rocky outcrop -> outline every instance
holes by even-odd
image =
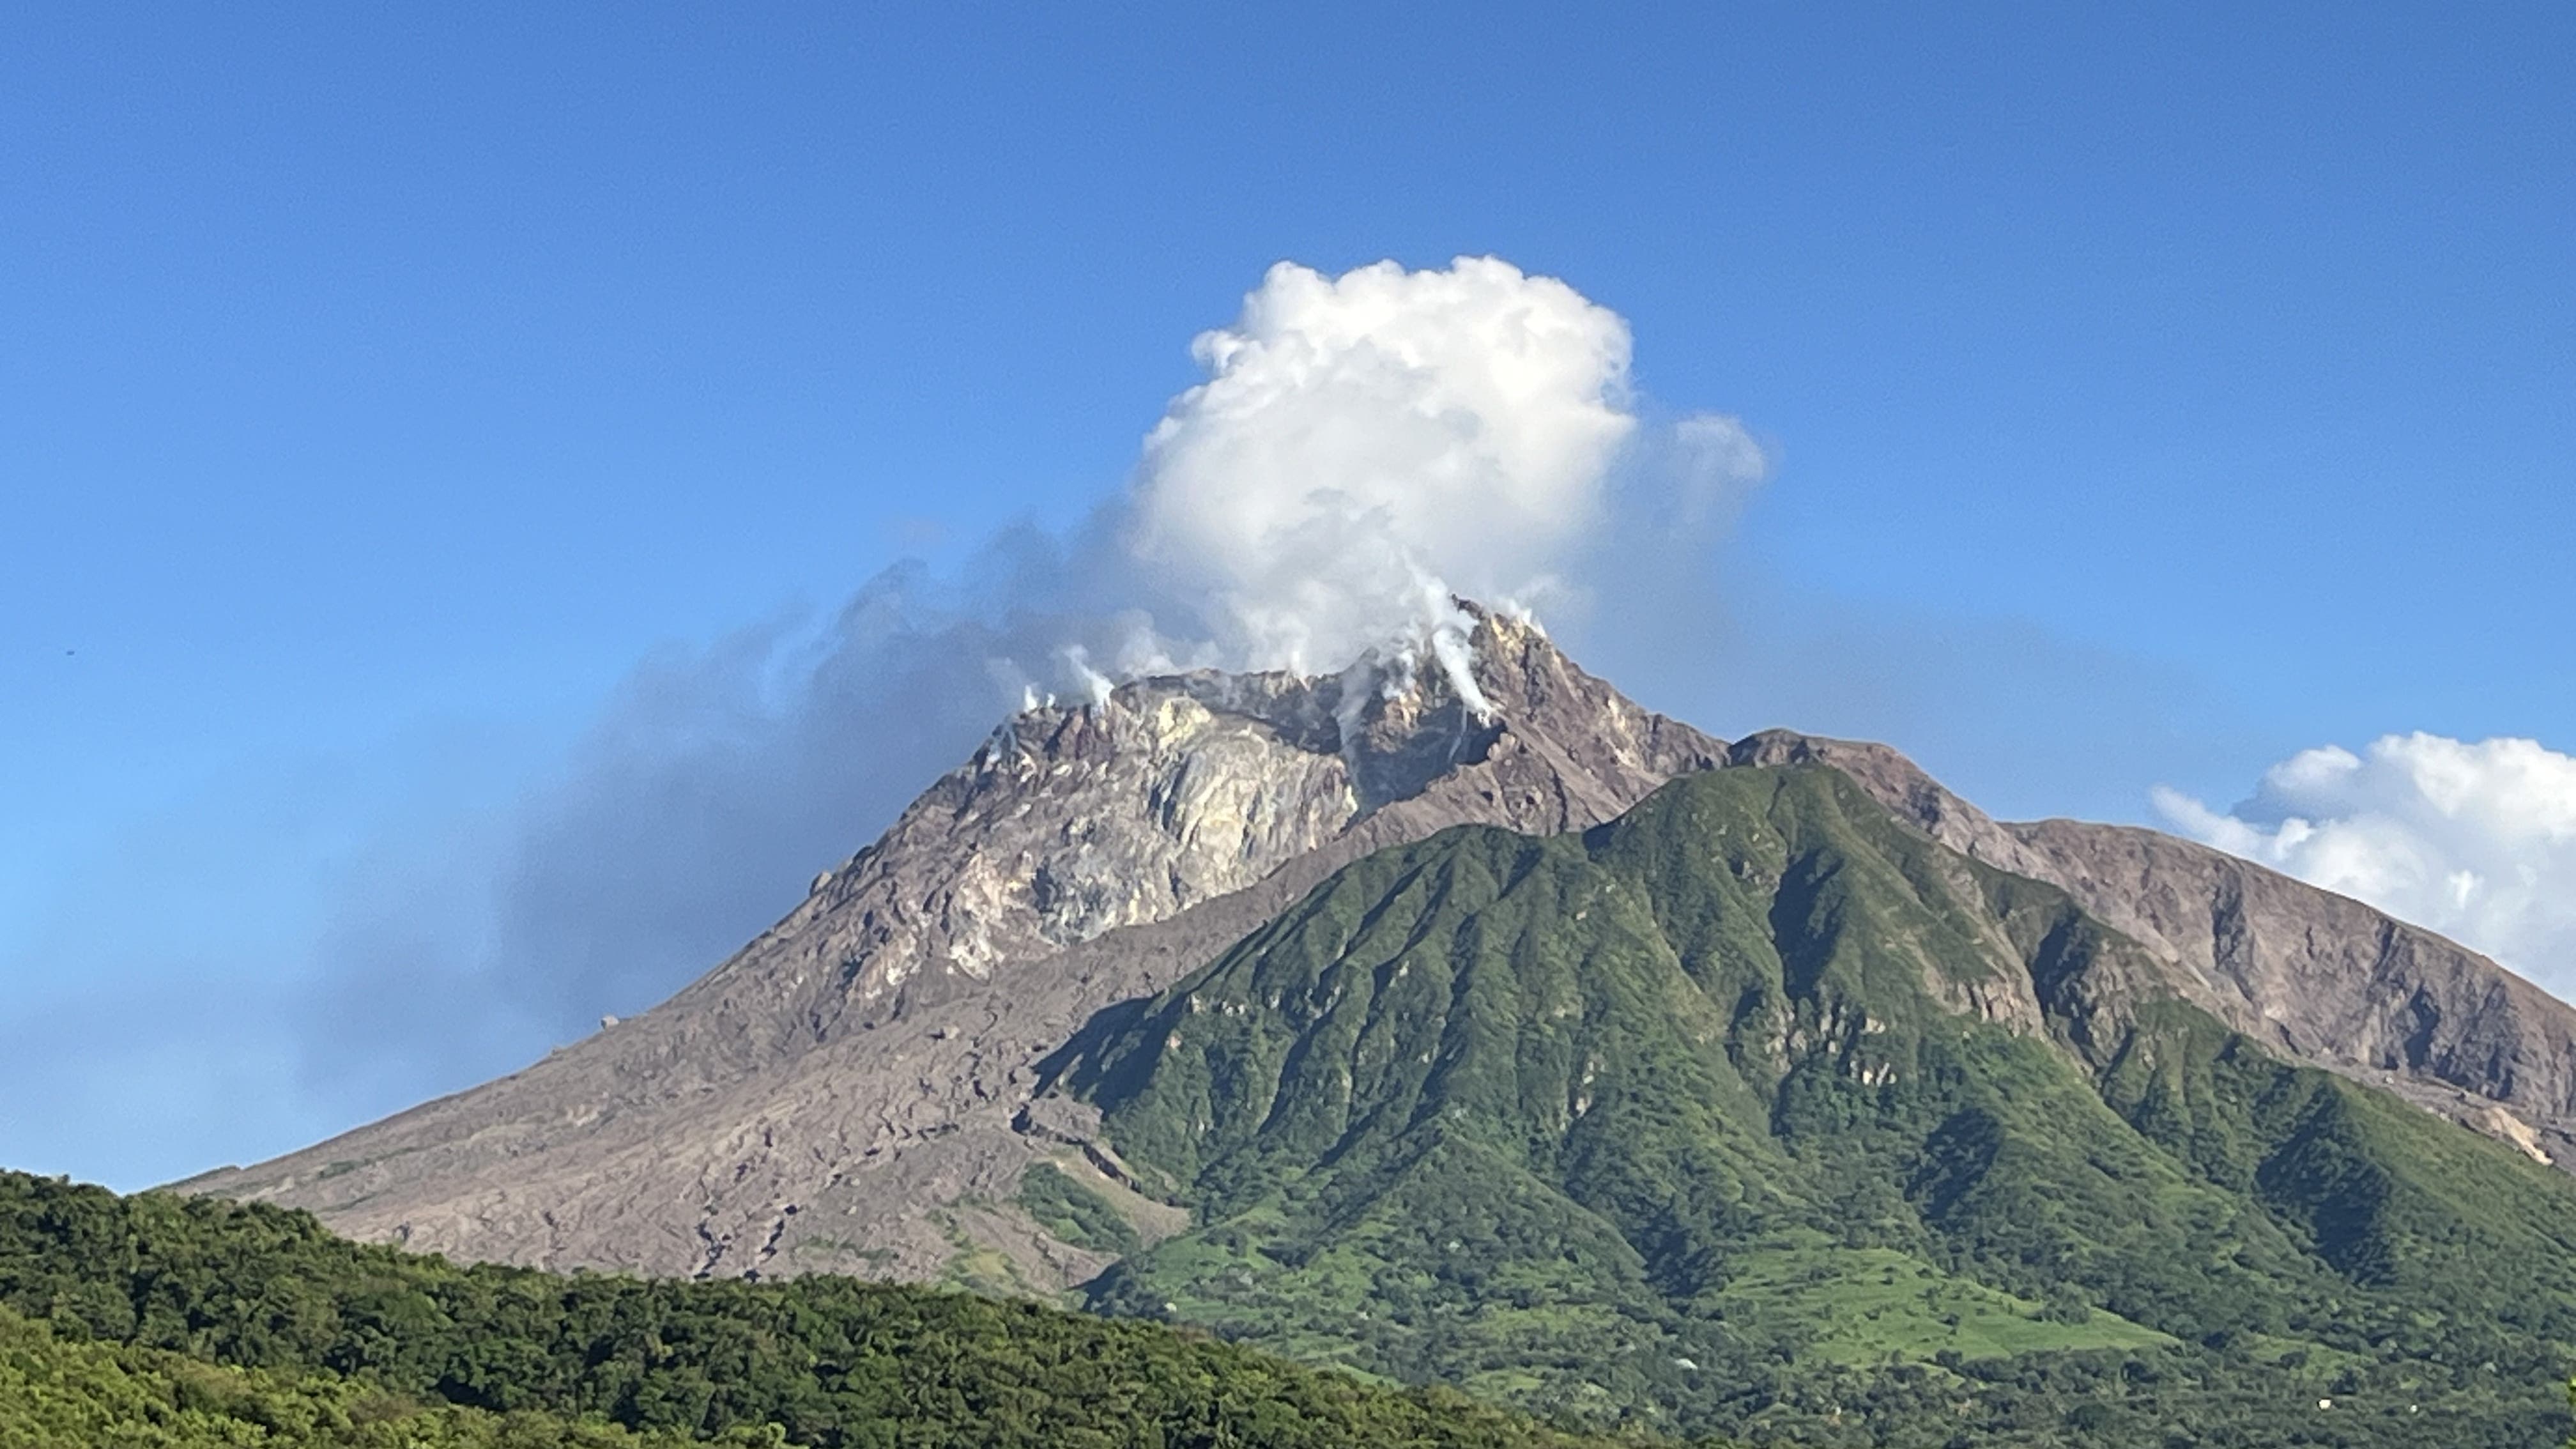
[[[1076,1149],[1021,1120],[1035,1062],[1099,1010],[1158,989],[1208,960],[1358,855],[1469,821],[1540,833],[1584,828],[1614,817],[1672,775],[1720,763],[1722,744],[1639,708],[1571,664],[1534,626],[1499,616],[1479,618],[1472,706],[1437,668],[1375,658],[1334,676],[1192,674],[1129,683],[1098,704],[1034,709],[1004,723],[962,767],[936,782],[876,843],[817,880],[809,899],[741,952],[652,1012],[621,1021],[521,1072],[257,1167],[211,1173],[182,1187],[312,1208],[340,1231],[468,1258],[678,1274],[745,1275],[828,1269],[916,1279],[960,1272],[1043,1291],[1091,1275],[1102,1263],[1051,1239],[1005,1205],[1029,1161]]]

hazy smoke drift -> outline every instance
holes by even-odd
[[[2526,739],[2495,739],[2474,743],[2420,733],[2381,738],[2360,755],[2333,745],[2302,752],[2267,771],[2254,797],[2223,814],[2173,790],[2156,791],[2157,807],[2177,828],[2211,844],[2353,897],[2462,941],[2563,994],[2576,987],[2576,759]]]
[[[1444,270],[1408,271],[1386,262],[1332,278],[1290,263],[1272,267],[1233,323],[1195,340],[1205,379],[1170,402],[1129,485],[1069,537],[1010,529],[953,576],[906,564],[879,576],[822,629],[766,628],[645,664],[557,776],[529,793],[470,867],[489,874],[473,924],[461,928],[454,893],[430,900],[407,870],[354,894],[325,951],[307,1035],[310,1066],[339,1092],[369,1080],[367,1106],[388,1106],[516,1064],[531,1050],[652,1004],[775,920],[814,871],[848,856],[1006,713],[1034,695],[1097,701],[1120,678],[1183,667],[1338,669],[1370,649],[1462,679],[1468,662],[1452,592],[1500,605],[1546,606],[1585,598],[1584,562],[1631,537],[1713,517],[1762,476],[1764,453],[1734,420],[1708,414],[1649,429],[1631,399],[1627,324],[1565,285],[1490,259],[1463,259]]]

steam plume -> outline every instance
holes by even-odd
[[[1445,626],[1453,590],[1495,600],[1544,596],[1570,545],[1599,524],[1610,465],[1637,422],[1626,408],[1630,339],[1625,321],[1564,285],[1488,258],[1459,260],[1450,270],[1409,272],[1386,262],[1331,279],[1290,263],[1274,266],[1233,326],[1200,335],[1192,349],[1210,376],[1180,396],[1148,439],[1125,535],[1139,560],[1165,572],[1174,587],[1203,598],[1216,652],[1237,668],[1335,669],[1366,649]]]

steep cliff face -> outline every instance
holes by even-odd
[[[313,1208],[341,1231],[479,1259],[720,1275],[832,1269],[916,1278],[952,1273],[1045,1290],[1087,1276],[1107,1261],[1056,1240],[1001,1203],[1034,1157],[1064,1149],[1042,1125],[1021,1118],[1035,1061],[1101,1008],[1145,994],[1194,969],[1350,859],[1468,821],[1545,835],[1609,820],[1669,777],[1719,763],[1722,744],[1639,708],[1575,667],[1532,626],[1499,616],[1479,620],[1471,702],[1437,668],[1375,659],[1331,677],[1195,674],[1130,683],[1097,704],[1031,710],[1005,723],[965,764],[933,785],[876,843],[825,875],[787,918],[664,1005],[557,1052],[524,1071],[254,1168],[214,1172],[184,1187]]]
[[[2175,967],[2176,984],[2193,1000],[2236,1028],[2304,1060],[2372,1081],[2525,1149],[2576,1167],[2576,1012],[2501,966],[2442,937],[2229,854],[2152,831],[2060,819],[2024,824],[1995,822],[1887,746],[1770,732],[1749,736],[1729,749],[1732,764],[1827,763],[1846,772],[1889,809],[1971,858],[2064,888],[2086,910]]]

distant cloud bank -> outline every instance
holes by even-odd
[[[2563,996],[2576,991],[2576,759],[2528,739],[2501,738],[2472,743],[2425,733],[2381,737],[2359,754],[2335,745],[2303,751],[2267,771],[2251,798],[2223,812],[2168,788],[2155,792],[2155,806],[2177,829],[2210,844],[2363,901],[2481,950]]]

